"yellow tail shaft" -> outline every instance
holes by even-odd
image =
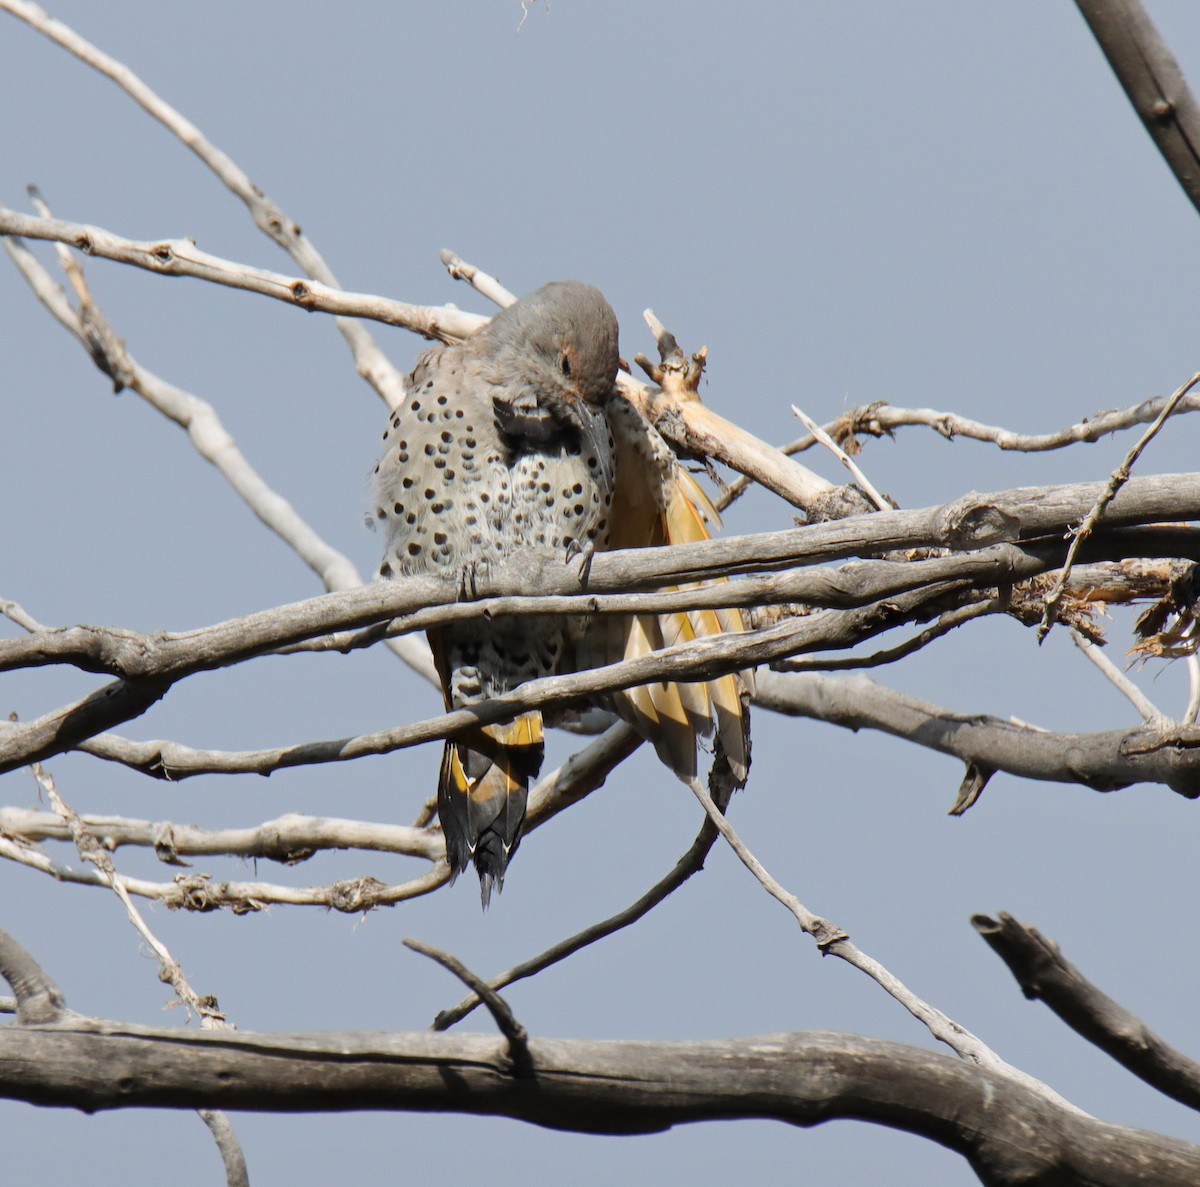
[[[439,814],[446,842],[447,858],[455,878],[473,861],[480,878],[483,905],[487,907],[492,889],[501,890],[505,871],[520,842],[530,782],[540,770],[544,750],[541,712],[533,711],[520,716],[512,722],[475,728],[446,743],[439,780]]]

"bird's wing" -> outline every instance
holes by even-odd
[[[721,520],[700,486],[681,465],[663,438],[632,404],[618,394],[605,409],[615,447],[616,474],[607,545],[612,549],[655,546],[706,540]],[[645,685],[614,693],[614,708],[653,743],[661,759],[684,779],[696,776],[696,737],[710,735],[714,725],[737,783],[744,783],[749,764],[748,718],[742,694],[750,678],[749,673],[696,682],[668,682]],[[669,646],[746,629],[738,609],[698,610],[599,618],[596,628],[606,662],[637,657]],[[691,589],[714,584],[708,581],[666,588]]]

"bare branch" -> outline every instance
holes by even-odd
[[[489,319],[450,307],[417,306],[376,296],[347,292],[310,279],[293,277],[226,260],[199,250],[191,239],[135,242],[96,226],[28,216],[0,207],[0,235],[23,237],[67,244],[87,254],[137,267],[165,276],[189,277],[275,299],[311,312],[321,312],[356,318],[366,318],[407,329],[422,336],[444,342],[458,341],[473,333]]]
[[[794,506],[806,511],[819,506],[822,499],[835,489],[832,483],[794,462],[779,451],[726,419],[695,399],[688,401],[664,395],[639,383],[630,376],[619,374],[618,384],[622,392],[675,448],[684,457],[713,458],[748,476]]]
[[[1099,412],[1061,429],[1045,434],[1022,433],[976,421],[951,412],[926,408],[915,409],[896,407],[882,401],[852,408],[824,426],[823,430],[850,454],[861,452],[860,436],[892,437],[897,429],[910,426],[929,427],[950,441],[959,436],[998,446],[1002,450],[1021,452],[1051,451],[1082,443],[1094,443],[1115,432],[1154,421],[1169,397],[1155,397],[1125,409]],[[747,490],[752,480],[741,474],[715,501],[718,510],[723,510]],[[790,457],[814,447],[820,442],[809,433],[777,448]],[[1200,398],[1188,395],[1176,407],[1176,415],[1200,410]]]
[[[1186,657],[1189,681],[1189,699],[1181,720],[1185,724],[1195,723],[1200,712],[1200,658],[1194,653]]]
[[[676,863],[671,871],[628,907],[555,944],[538,955],[511,968],[488,982],[490,989],[499,990],[517,981],[530,977],[563,960],[578,951],[636,922],[669,896],[694,874],[700,870],[718,835],[708,816],[692,844]],[[432,1025],[435,1030],[446,1030],[470,1014],[483,1000],[473,992],[453,1007],[439,1012]]]
[[[1154,705],[1138,686],[1122,672],[1116,666],[1100,648],[1091,642],[1076,629],[1071,627],[1071,639],[1083,653],[1134,707],[1147,725],[1154,727],[1168,727],[1171,719]]]
[[[1077,5],[1142,122],[1193,205],[1200,211],[1200,110],[1175,59],[1139,0],[1077,0]]]
[[[1183,398],[1200,380],[1200,371],[1182,385],[1165,404],[1156,419],[1128,453],[1118,468],[1113,472],[1097,500],[1081,524],[1072,530],[1070,547],[1060,576],[1047,598],[1038,638],[1043,639],[1053,623],[1057,607],[1062,596],[1079,548],[1094,530],[1121,489],[1129,480],[1132,469],[1143,451],[1157,434]]]
[[[1036,929],[1001,911],[998,922],[981,913],[972,917],[973,927],[1006,964],[1027,998],[1042,1001],[1066,1024],[1153,1088],[1193,1109],[1200,1109],[1200,1064],[1168,1045],[1136,1016],[1102,992],[1062,955],[1058,945],[1042,936]]]
[[[965,583],[931,581],[935,573],[983,575],[989,585],[1048,567],[1029,550],[1012,548],[907,563],[878,562],[889,568],[879,584],[859,583],[851,566],[837,575],[837,583],[848,581],[858,592],[840,599],[854,603],[864,596],[877,599],[854,611],[821,613],[757,631],[706,639],[600,669],[528,683],[504,697],[420,723],[350,739],[234,754],[196,752],[162,743],[103,742],[92,751],[107,758],[114,745],[125,752],[111,755],[161,777],[176,778],[199,771],[269,771],[283,766],[348,759],[413,745],[534,708],[564,704],[603,692],[662,679],[703,679],[808,651],[841,649],[907,621],[945,612],[938,599],[970,597]],[[444,590],[445,583],[425,578],[384,583],[267,611],[184,635],[139,636],[134,632],[78,628],[0,642],[0,669],[49,662],[74,662],[91,669],[134,673],[28,724],[0,726],[0,771],[76,746],[114,724],[142,713],[177,680],[349,624],[365,625],[409,608],[419,607],[422,590]],[[619,573],[630,584],[629,573],[660,557],[687,568],[689,556],[722,551],[727,540],[663,549],[645,549],[597,556],[590,580],[602,587]],[[521,581],[537,589],[579,580],[570,566],[557,565],[543,573],[523,572]],[[1012,519],[990,503],[968,532],[999,520],[1011,528]],[[794,543],[795,531],[750,538],[759,553],[784,540]],[[820,537],[844,532],[848,520],[799,530]],[[865,528],[894,517],[909,518],[915,513],[891,512],[859,518]],[[1133,493],[1150,494],[1162,479],[1142,479],[1129,487]],[[885,589],[911,589],[920,566],[925,578],[912,593],[880,595]],[[1188,475],[1175,480],[1176,508],[1185,496]],[[1193,533],[1169,530],[1165,537],[1194,543]],[[587,598],[579,612],[598,609],[597,601]],[[478,604],[453,613],[482,614]],[[688,593],[679,604],[692,604]]]
[[[284,213],[229,156],[212,144],[195,125],[160,97],[125,65],[115,60],[34,4],[19,0],[0,0],[0,6],[110,79],[194,153],[243,202],[258,227],[291,256],[308,276],[334,289],[341,286],[311,241],[303,234],[298,224]],[[371,384],[390,407],[399,406],[404,396],[404,380],[359,320],[338,317],[337,324],[352,353],[358,373]]]
[[[863,675],[825,676],[812,673],[758,673],[755,704],[777,712],[819,720],[853,730],[873,729],[957,758],[972,767],[1003,771],[1028,779],[1076,784],[1107,793],[1141,782],[1162,784],[1186,798],[1200,798],[1200,728],[1188,724],[1159,729],[1145,727],[1080,734],[1043,731],[1021,723],[980,714],[958,712],[882,686]]]
[[[683,457],[714,458],[749,476],[797,507],[811,512],[834,486],[707,407],[700,401],[699,386],[707,358],[707,346],[686,358],[675,337],[649,308],[642,314],[655,338],[661,362],[653,363],[640,353],[634,358],[658,388],[649,390],[628,375],[617,376],[622,391]]]
[[[1081,484],[972,496],[940,508],[879,513],[785,531],[672,546],[598,553],[587,576],[589,594],[581,594],[578,567],[523,558],[520,565],[495,565],[479,583],[480,600],[452,605],[458,592],[452,582],[429,577],[397,579],[263,611],[197,631],[148,635],[119,628],[76,627],[36,633],[28,638],[0,640],[0,670],[60,662],[128,678],[179,678],[193,671],[221,666],[338,630],[361,628],[439,606],[443,612],[404,624],[409,629],[494,614],[640,612],[667,604],[651,598],[603,601],[597,595],[655,584],[672,584],[747,571],[819,563],[848,556],[936,546],[959,547],[969,555],[849,566],[833,573],[799,574],[755,586],[732,581],[704,589],[672,592],[674,608],[752,604],[756,600],[801,600],[809,604],[846,607],[943,581],[967,580],[992,584],[1022,580],[1060,563],[1062,553],[1054,542],[1037,541],[1019,548],[993,547],[1002,541],[1056,534],[1099,484]],[[1114,502],[1108,516],[1113,523],[1150,522],[1167,517],[1200,516],[1200,474],[1133,479]],[[1109,533],[1090,555],[1100,560],[1122,548],[1125,556],[1188,556],[1199,551],[1200,532],[1183,526]],[[527,596],[528,590],[544,591],[550,600]]]
[[[825,426],[826,431],[852,453],[859,451],[858,437],[863,435],[873,437],[892,436],[897,428],[916,426],[929,427],[948,440],[963,437],[998,446],[1001,450],[1028,453],[1058,450],[1075,444],[1094,443],[1116,432],[1155,420],[1170,397],[1155,397],[1124,409],[1098,412],[1066,427],[1044,434],[1023,433],[979,422],[952,412],[925,408],[914,409],[897,407],[881,402],[853,408]],[[780,448],[787,453],[799,452],[816,444],[811,434]],[[1200,397],[1187,396],[1177,406],[1176,415],[1200,410]]]
[[[528,1044],[528,1032],[519,1022],[504,999],[483,980],[450,954],[408,936],[403,941],[406,947],[431,958],[459,978],[485,1005],[508,1042],[513,1074],[528,1079],[535,1075]]]
[[[816,671],[830,672],[878,667],[896,662],[918,651],[962,625],[977,618],[1007,612],[1006,600],[996,598],[971,603],[943,613],[931,624],[900,644],[863,656],[831,657],[823,656],[818,659],[788,659],[777,661],[773,666],[776,670],[789,672]]]
[[[1024,1074],[1004,1062],[976,1036],[916,995],[879,963],[857,948],[842,929],[808,910],[795,895],[787,890],[771,875],[734,830],[702,784],[693,778],[688,785],[705,810],[709,819],[738,857],[768,893],[791,913],[805,933],[813,937],[822,953],[839,957],[869,976],[928,1028],[933,1036],[947,1045],[965,1060],[1024,1079]],[[1030,1078],[1030,1084],[1047,1091],[1044,1086]]]
[[[348,879],[323,887],[291,887],[261,882],[238,882],[215,879],[203,872],[177,875],[171,882],[161,883],[125,876],[124,885],[130,895],[160,901],[169,908],[199,912],[228,909],[239,915],[261,910],[271,905],[313,906],[357,915],[379,906],[389,906],[430,893],[449,881],[449,867],[441,860],[424,874],[404,883],[390,885],[368,875]],[[75,869],[55,863],[39,849],[0,834],[0,856],[51,876],[58,882],[109,889],[109,881],[99,871]]]
[[[530,792],[525,825],[526,832],[531,831],[582,799],[602,785],[609,774],[642,744],[643,740],[632,726],[618,721],[583,749],[570,756],[562,765],[540,779]]]
[[[390,853],[435,861],[444,855],[444,846],[437,831],[399,825],[355,820],[287,814],[252,828],[203,829],[193,825],[92,815],[79,816],[79,826],[106,852],[125,846],[152,848],[162,862],[184,866],[183,857],[223,855],[270,860],[289,865],[304,861],[320,850],[335,849]],[[56,814],[12,807],[0,807],[0,833],[34,842],[47,840],[72,841],[72,828]]]
[[[116,894],[134,928],[159,962],[159,979],[171,986],[177,998],[205,1024],[222,1030],[229,1026],[214,997],[200,995],[192,988],[181,967],[163,943],[156,937],[131,899],[125,879],[117,871],[109,853],[88,830],[75,811],[63,800],[50,773],[38,763],[31,766],[34,776],[55,812],[66,824],[81,859],[95,866],[105,884]]]
[[[10,238],[4,241],[11,258],[38,296],[58,321],[86,345],[103,373],[115,377],[183,429],[196,450],[219,471],[259,519],[285,543],[315,572],[329,592],[362,586],[362,579],[350,559],[324,541],[300,516],[293,505],[268,486],[243,455],[210,403],[159,378],[136,362],[118,339],[106,338],[102,354],[81,318],[69,305],[63,293],[20,239]],[[418,639],[389,642],[388,646],[407,664],[436,686],[437,679],[428,650]],[[78,283],[83,285],[82,272],[77,269]],[[88,293],[88,306],[97,309]]]
[[[463,260],[457,254],[443,248],[439,253],[439,258],[453,279],[466,281],[481,294],[502,308],[506,308],[516,303],[517,297],[508,290],[495,278]]]
[[[214,996],[197,994],[186,977],[181,966],[149,927],[131,898],[124,879],[117,871],[109,854],[88,831],[73,808],[63,800],[51,775],[39,764],[34,764],[31,771],[55,812],[67,825],[80,857],[96,867],[123,906],[131,923],[159,962],[159,980],[170,984],[178,1000],[199,1017],[202,1026],[216,1030],[235,1029],[221,1011]],[[236,1134],[225,1115],[217,1110],[199,1110],[200,1115],[216,1141],[227,1175],[227,1183],[248,1184],[245,1162]]]
[[[211,1109],[201,1109],[197,1112],[212,1134],[221,1156],[226,1175],[226,1187],[249,1187],[248,1172],[243,1151],[232,1126],[224,1112]]]
[[[530,1040],[538,1091],[513,1075],[504,1039],[474,1035],[337,1032],[306,1035],[216,1034],[91,1021],[77,1028],[17,1026],[0,1028],[0,1093],[9,1098],[93,1110],[109,1107],[222,1107],[296,1112],[360,1108],[502,1115],[560,1129],[616,1134],[657,1132],[690,1121],[759,1116],[806,1127],[840,1117],[874,1121],[936,1140],[965,1157],[984,1183],[997,1187],[1052,1181],[1061,1187],[1191,1187],[1200,1177],[1200,1149],[1177,1139],[1101,1122],[1003,1073],[886,1040],[820,1033],[681,1043]],[[74,1070],[69,1080],[57,1074],[64,1065]]]
[[[32,617],[21,605],[13,601],[0,599],[0,613],[28,632],[39,632],[51,629]]]
[[[854,461],[810,416],[793,403],[792,412],[809,430],[816,440],[830,450],[850,473],[855,482],[867,495],[879,510],[890,510],[893,505],[881,495]]]
[[[379,754],[453,736],[466,729],[506,720],[529,710],[573,704],[609,691],[664,680],[707,680],[804,651],[844,648],[904,622],[954,595],[956,588],[945,583],[849,611],[828,611],[756,631],[705,638],[599,668],[528,681],[512,692],[417,723],[347,738],[240,752],[202,751],[159,740],[144,743],[106,738],[103,747],[89,747],[90,753],[124,762],[157,777],[177,780],[198,773],[265,773],[291,766],[347,761],[370,754]],[[135,716],[166,690],[163,677],[111,682],[85,699],[22,725],[0,725],[0,772],[25,762],[75,747],[109,724]]]
[[[205,830],[165,822],[158,824],[114,818],[79,818],[90,843],[109,849],[122,844],[152,844],[163,862],[185,866],[178,853],[259,856],[289,863],[304,860],[319,848],[352,847],[421,857],[434,863],[429,873],[392,887],[367,875],[328,886],[299,889],[264,883],[242,883],[216,880],[206,873],[190,873],[163,884],[123,876],[122,883],[128,893],[161,901],[172,908],[202,911],[227,908],[241,914],[275,904],[331,908],[354,914],[431,893],[450,880],[441,830],[288,816],[251,830]],[[525,831],[530,833],[599,786],[614,767],[642,743],[632,727],[620,722],[539,782],[531,791]],[[68,883],[104,887],[110,883],[93,871],[76,870],[56,863],[32,843],[39,839],[72,840],[71,829],[49,814],[6,808],[0,810],[0,856]]]

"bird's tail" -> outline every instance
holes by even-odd
[[[536,778],[542,763],[544,749],[542,713],[534,711],[521,714],[513,722],[476,727],[446,743],[440,772],[438,796],[440,818],[453,878],[463,871],[472,860],[479,875],[483,905],[487,908],[493,886],[501,890],[505,871],[520,842],[530,781]]]

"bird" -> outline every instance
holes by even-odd
[[[420,357],[407,381],[405,399],[390,417],[373,483],[374,517],[386,532],[380,579],[435,574],[459,580],[492,562],[532,559],[587,562],[596,551],[705,539],[718,519],[709,499],[643,414],[618,391],[618,323],[601,291],[580,281],[551,281],[503,310],[463,342],[435,346]],[[475,705],[539,677],[590,668],[696,638],[744,629],[739,612],[701,610],[659,615],[478,617],[430,629],[427,634],[447,710]],[[485,909],[520,843],[530,785],[540,770],[544,752],[544,715],[532,709],[507,722],[469,727],[445,743],[439,775],[438,808],[452,879],[474,863]],[[679,777],[695,778],[697,738],[716,730],[736,783],[745,783],[748,760],[748,727],[741,681],[733,675],[690,684],[659,683],[611,694],[600,703],[631,723]]]

